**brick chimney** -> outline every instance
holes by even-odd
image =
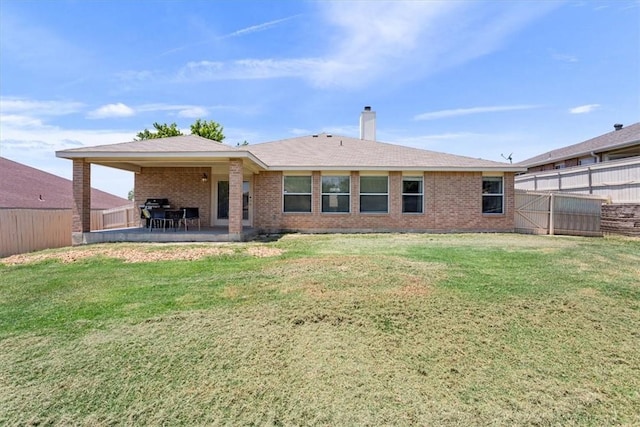
[[[360,116],[360,139],[367,140],[376,141],[376,112],[372,111],[370,106],[365,106],[363,111]]]

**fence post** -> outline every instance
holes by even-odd
[[[554,209],[554,194],[550,192],[550,196],[549,225],[549,235],[554,235],[554,214],[555,216]]]

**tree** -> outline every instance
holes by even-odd
[[[191,133],[206,138],[219,142],[222,142],[225,138],[223,131],[223,126],[216,122],[212,120],[209,121],[205,120],[197,119],[191,126]]]
[[[160,124],[154,121],[153,126],[156,130],[156,132],[152,132],[145,128],[144,131],[140,132],[136,135],[139,141],[140,140],[154,139],[161,138],[170,137],[183,135],[181,131],[177,127],[177,123],[173,123],[170,125],[165,124],[167,123]]]
[[[222,142],[225,138],[222,125],[212,120],[209,121],[198,119],[191,125],[191,133],[218,142]],[[135,140],[144,140],[161,138],[179,136],[184,134],[178,129],[176,122],[169,125],[165,123],[160,124],[154,121],[153,126],[157,132],[152,132],[145,128],[144,131],[138,133]]]
[[[128,200],[133,201],[135,197],[134,194],[134,189],[131,189],[128,193]]]

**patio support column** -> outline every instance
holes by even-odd
[[[83,233],[90,233],[91,210],[91,164],[82,159],[73,159],[73,194],[72,217],[72,244],[83,244]]]
[[[232,240],[241,240],[242,236],[243,194],[243,159],[230,159],[229,166],[229,213],[228,228],[229,238]]]

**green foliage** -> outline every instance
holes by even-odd
[[[225,138],[222,125],[212,120],[204,120],[198,119],[190,126],[191,130],[191,133],[217,142],[222,142]],[[184,135],[178,128],[176,123],[169,124],[153,122],[154,132],[145,128],[144,131],[140,132],[136,135],[137,139],[135,140],[142,140],[163,138]],[[246,140],[242,145],[247,145]]]
[[[191,126],[191,133],[206,138],[219,142],[222,142],[225,138],[223,131],[223,126],[216,122],[212,120],[209,121],[205,120],[197,119]]]
[[[128,193],[128,197],[127,195],[128,200],[133,201],[135,197],[134,190],[135,189],[131,189]]]
[[[170,126],[165,123],[161,124],[154,121],[153,126],[156,130],[156,132],[152,132],[145,128],[144,131],[140,132],[136,135],[138,140],[156,139],[161,138],[171,137],[183,135],[181,131],[177,127],[177,123],[172,123]]]

